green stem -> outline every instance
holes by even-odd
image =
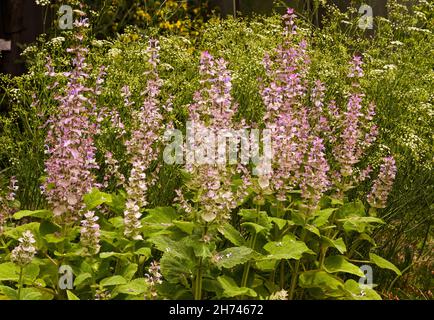
[[[194,299],[197,300],[201,300],[202,296],[202,288],[203,268],[203,259],[201,256],[199,259],[199,266],[197,272],[196,278],[194,284]],[[203,232],[203,237],[207,234],[208,230],[208,225],[206,222]]]
[[[23,268],[21,265],[20,270],[19,281],[18,296],[18,300],[21,300],[21,291],[23,284]]]
[[[291,278],[290,288],[288,296],[289,301],[294,299],[295,288],[297,283],[299,267],[300,267],[300,259],[296,261],[295,265]],[[306,229],[303,229],[300,239],[302,241],[304,241],[306,234]]]
[[[292,275],[291,280],[290,289],[288,297],[289,300],[293,300],[294,296],[297,279],[299,266],[300,266],[300,260],[297,260],[295,266],[294,271]]]
[[[245,265],[244,267],[242,279],[241,283],[241,287],[246,287],[247,283],[248,277],[250,266],[250,261],[248,261]]]
[[[195,300],[201,300],[202,286],[202,265],[203,259],[201,256],[199,259],[199,267],[197,273],[195,284],[195,294],[194,296]]]
[[[249,261],[245,264],[244,269],[241,283],[241,287],[246,287],[248,279],[248,277],[251,265],[251,261]],[[253,250],[256,244],[257,234],[255,234],[252,238],[249,248],[250,246]]]
[[[245,265],[244,267],[242,279],[241,283],[241,287],[246,287],[247,285],[248,277],[251,265],[251,261],[248,261]],[[257,234],[256,231],[254,235],[250,240],[249,247],[254,250],[255,248],[257,238]],[[257,205],[256,207],[257,215],[259,216],[260,209],[260,205]],[[256,218],[256,223],[258,219],[259,218]]]
[[[0,235],[0,239],[3,247],[6,253],[9,254],[10,252],[10,251],[5,242],[2,235],[1,237]]]
[[[322,245],[324,244],[321,244],[320,249],[319,267],[321,269],[323,269],[324,262],[326,253],[327,252],[327,248]]]
[[[372,263],[372,262],[368,260],[364,260],[350,259],[346,259],[350,262],[361,263],[369,264]]]
[[[285,287],[285,260],[282,259],[280,263],[280,288],[283,290]]]

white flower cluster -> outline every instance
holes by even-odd
[[[122,54],[122,50],[121,50],[117,48],[111,48],[108,52],[108,56],[111,58],[115,58],[120,55]]]
[[[31,45],[27,47],[22,51],[21,56],[26,56],[32,53],[36,53],[38,50],[37,46]]]
[[[31,231],[28,230],[23,233],[21,238],[18,239],[19,245],[12,250],[11,257],[11,261],[22,267],[30,263],[36,253],[36,249],[34,245],[36,241]]]
[[[56,46],[60,47],[63,41],[64,43],[65,39],[64,37],[55,37],[50,40],[50,44],[51,44],[56,47]]]
[[[280,290],[282,291],[278,291],[270,295],[269,299],[272,300],[288,300],[288,292],[284,290]]]
[[[81,222],[82,228],[81,226],[80,232],[81,236],[80,240],[83,246],[89,254],[93,255],[98,253],[100,249],[99,240],[100,242],[100,227],[97,222],[99,218],[95,215],[93,211],[89,211],[84,214],[84,218]]]
[[[36,4],[40,6],[46,6],[50,5],[50,2],[52,1],[48,0],[35,0]]]

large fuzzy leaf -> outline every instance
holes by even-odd
[[[233,244],[237,246],[241,246],[244,245],[245,241],[244,239],[238,230],[233,227],[230,223],[226,223],[224,224],[218,228],[218,231],[228,240]]]
[[[346,246],[342,238],[335,239],[331,239],[327,237],[324,236],[320,239],[322,239],[323,243],[330,247],[334,247],[335,248],[342,254],[344,254],[347,250]]]
[[[277,260],[284,259],[294,259],[299,260],[304,253],[310,254],[314,254],[314,252],[308,248],[304,242],[296,240],[294,236],[285,235],[281,241],[270,242],[265,245],[264,248],[269,254],[265,259],[273,259]]]
[[[393,264],[385,259],[375,254],[371,253],[369,255],[371,261],[375,264],[381,268],[386,269],[388,269],[394,271],[397,275],[401,276],[402,274],[400,270]]]
[[[27,210],[22,210],[17,212],[13,215],[13,216],[14,219],[18,220],[24,217],[30,217],[41,218],[46,219],[52,217],[52,211],[48,210],[37,210],[33,211]]]
[[[324,265],[324,269],[328,272],[331,273],[342,272],[349,273],[362,277],[364,276],[364,274],[360,268],[353,264],[349,262],[342,256],[330,256],[325,259]]]
[[[246,247],[233,247],[225,250],[219,253],[218,256],[219,258],[216,264],[219,267],[232,268],[238,265],[243,264],[247,262],[256,256],[257,256],[253,249]]]
[[[100,205],[105,203],[110,204],[112,201],[112,196],[109,194],[102,192],[96,188],[93,188],[91,192],[87,194],[83,197],[84,202],[86,205],[87,210],[91,210],[99,206]]]
[[[343,286],[343,282],[337,278],[331,275],[325,271],[312,270],[312,271],[303,272],[299,278],[299,283],[301,287],[306,288],[319,288],[326,292],[327,291],[331,291],[338,290]]]
[[[256,297],[257,293],[252,289],[245,287],[239,287],[233,279],[227,276],[219,276],[217,279],[223,290],[223,292],[222,296],[228,298],[230,298],[240,296],[245,296]]]
[[[345,282],[344,289],[347,292],[346,299],[359,300],[381,300],[381,296],[374,290],[368,286],[359,284],[359,283],[352,279],[350,279]]]

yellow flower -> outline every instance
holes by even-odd
[[[145,17],[147,13],[145,13],[145,11],[141,9],[138,9],[136,12],[137,15],[142,18],[146,18]]]

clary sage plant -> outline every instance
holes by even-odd
[[[46,209],[13,211],[15,181],[0,199],[0,218],[1,235],[0,293],[12,299],[248,299],[379,299],[375,285],[365,273],[373,265],[401,274],[395,266],[376,254],[371,232],[383,221],[377,217],[377,209],[385,206],[395,178],[396,166],[392,155],[385,157],[377,173],[364,157],[376,140],[378,128],[375,124],[375,101],[368,101],[359,83],[364,76],[362,58],[356,55],[347,64],[346,80],[351,90],[344,101],[330,98],[326,85],[310,73],[309,40],[297,29],[294,12],[290,9],[283,17],[284,31],[281,43],[263,56],[263,77],[257,80],[264,113],[261,122],[238,118],[238,105],[233,96],[233,76],[226,60],[203,51],[197,71],[200,76],[198,89],[186,109],[185,119],[195,122],[198,136],[202,133],[234,129],[268,130],[271,134],[271,155],[262,144],[250,152],[262,153],[264,163],[192,162],[180,167],[182,182],[174,191],[176,195],[173,206],[153,207],[148,202],[149,187],[159,185],[158,175],[163,166],[163,155],[167,142],[163,138],[165,130],[186,129],[171,104],[176,95],[163,96],[164,80],[160,78],[159,41],[152,38],[145,52],[147,71],[141,75],[142,91],[136,92],[126,85],[120,88],[121,105],[109,104],[104,98],[106,81],[114,71],[109,67],[90,65],[87,60],[88,50],[83,42],[88,22],[84,18],[76,22],[74,45],[67,50],[73,57],[69,70],[57,71],[51,59],[47,58],[46,73],[52,79],[49,85],[56,107],[46,121],[44,176],[41,180],[42,192],[47,201]],[[365,181],[371,181],[371,190],[366,194],[354,196],[350,191]],[[59,275],[59,269],[66,266],[71,270],[72,284]],[[36,109],[42,98],[35,93],[33,105]],[[110,144],[102,144],[109,138],[117,142]],[[198,144],[210,144],[208,140],[199,140]],[[132,97],[139,97],[139,106]]]

